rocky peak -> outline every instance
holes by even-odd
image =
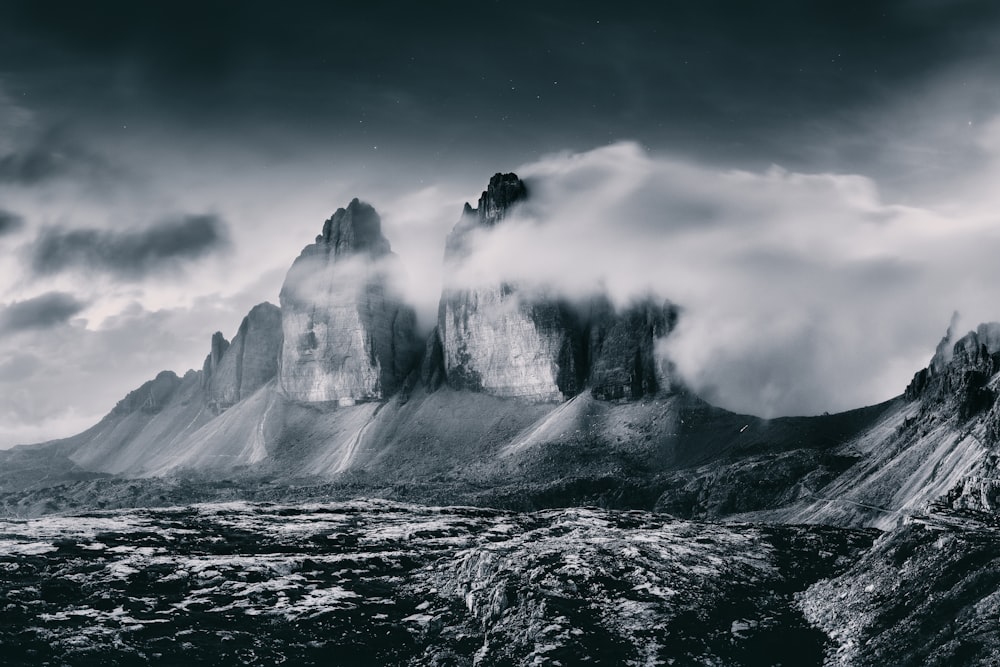
[[[380,217],[371,205],[354,198],[346,208],[339,208],[324,224],[322,234],[315,240],[327,253],[331,253],[336,257],[366,253],[376,258],[388,254],[391,250],[389,242],[382,234]]]
[[[468,201],[464,204],[462,215],[446,239],[445,250],[445,262],[461,261],[466,258],[469,234],[482,227],[491,228],[501,221],[515,204],[526,199],[528,194],[525,184],[513,173],[503,174],[498,172],[490,179],[487,189],[483,191],[479,199],[477,208],[472,208]]]
[[[282,338],[279,371],[280,384],[285,395],[297,401],[316,403],[335,402],[346,406],[358,401],[385,399],[397,390],[419,354],[419,346],[414,338],[415,316],[412,309],[403,302],[393,278],[396,258],[382,233],[380,217],[370,205],[355,199],[325,222],[322,233],[313,244],[306,247],[290,269],[280,293]],[[350,257],[362,260],[353,262],[340,261]]]
[[[503,397],[515,397],[554,402],[579,391],[585,377],[582,361],[584,346],[580,329],[571,310],[560,302],[543,298],[531,298],[519,293],[516,285],[498,283],[473,289],[444,288],[440,302],[436,339],[440,344],[440,350],[432,344],[424,355],[429,364],[423,375],[440,380],[441,374],[452,387],[484,392]],[[527,189],[517,175],[497,173],[490,180],[475,210],[466,202],[461,218],[445,242],[446,271],[456,263],[467,259],[466,246],[468,234],[478,228],[494,226],[502,220],[514,205],[527,197]],[[434,359],[439,359],[443,367],[442,373],[432,373]]]
[[[527,198],[527,189],[523,181],[515,173],[496,173],[490,180],[486,190],[482,192],[476,209],[472,209],[467,202],[462,215],[468,216],[477,216],[480,224],[490,227],[502,220],[513,205]]]
[[[979,325],[975,331],[971,331],[952,344],[952,328],[938,346],[935,354],[927,368],[916,373],[905,393],[906,398],[912,400],[921,399],[930,404],[939,404],[957,400],[960,417],[965,418],[975,415],[994,404],[995,397],[987,385],[990,379],[1000,368],[1000,322],[990,322]]]
[[[207,356],[203,365],[203,386],[207,388],[213,377],[230,345],[230,343],[221,332],[217,331],[212,335],[210,347],[210,352]]]
[[[656,357],[656,342],[671,332],[676,325],[679,310],[672,303],[659,301],[648,296],[619,311],[615,310],[605,297],[596,299],[592,307],[589,337],[590,384],[593,397],[605,400],[634,400],[673,388],[676,382],[671,368]]]
[[[204,380],[209,405],[218,410],[223,410],[248,396],[276,375],[282,338],[281,316],[280,309],[271,303],[264,302],[255,306],[242,321],[238,331],[221,356],[221,360],[214,362],[212,374],[206,373]],[[206,362],[207,366],[215,352],[215,337],[213,337],[213,353]]]
[[[574,395],[589,385],[595,398],[606,400],[635,400],[675,387],[672,370],[659,362],[656,353],[656,341],[673,330],[678,310],[671,304],[645,298],[618,312],[606,298],[595,299],[588,314],[586,304],[571,305],[555,297],[523,294],[516,285],[500,283],[471,289],[447,288],[442,291],[436,336],[425,352],[424,379],[432,387],[443,377],[454,388],[481,391],[499,396],[555,402]],[[502,220],[514,205],[528,197],[526,186],[514,173],[493,175],[475,210],[467,203],[458,223],[446,241],[445,264],[467,261],[466,238],[479,227],[492,227]]]

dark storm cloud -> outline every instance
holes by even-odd
[[[24,144],[17,149],[0,155],[0,184],[4,183],[30,186],[63,177],[71,177],[93,181],[104,177],[117,176],[114,169],[105,158],[85,148],[71,138],[66,130],[60,129],[53,129]]]
[[[298,3],[280,8],[267,2],[74,2],[55,0],[20,0],[0,9],[0,53],[15,88],[31,89],[38,82],[34,103],[64,108],[69,103],[101,119],[177,117],[240,133],[251,127],[298,127],[310,136],[336,139],[340,144],[433,143],[437,151],[475,148],[588,146],[623,136],[670,144],[715,156],[756,156],[764,145],[771,160],[796,147],[780,140],[793,131],[832,132],[843,112],[878,103],[933,73],[969,58],[989,59],[999,49],[995,34],[1000,4],[986,0],[939,2],[927,0],[817,1],[780,0],[752,4],[741,0],[655,3],[554,2],[538,3]]]
[[[31,268],[37,275],[47,275],[75,269],[93,270],[131,279],[139,278],[204,256],[228,246],[228,235],[225,223],[215,215],[187,215],[173,219],[168,219],[142,230],[125,232],[93,229],[64,230],[56,228],[46,228],[28,249]]]
[[[0,237],[15,233],[21,230],[24,226],[24,221],[22,217],[15,213],[6,210],[0,209]]]
[[[0,332],[16,332],[34,329],[47,329],[64,323],[84,309],[88,305],[69,293],[53,291],[28,299],[14,302],[6,306],[0,306]]]

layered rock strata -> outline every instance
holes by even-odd
[[[355,199],[345,208],[338,209],[325,224],[315,243],[306,247],[289,270],[280,294],[283,337],[279,368],[280,386],[289,398],[303,402],[336,402],[345,406],[360,401],[383,399],[399,389],[421,349],[415,338],[415,313],[394,290],[392,277],[397,261],[381,231],[381,219],[370,205]]]

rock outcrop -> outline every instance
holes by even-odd
[[[604,400],[626,399],[634,400],[671,388],[674,382],[672,370],[667,363],[656,357],[656,340],[667,335],[675,325],[678,311],[670,302],[660,304],[648,297],[617,313],[606,299],[598,299],[592,310],[589,337],[589,353],[590,365],[589,384],[594,397]]]
[[[444,359],[444,354],[438,329],[435,327],[427,339],[420,367],[420,382],[431,391],[438,389],[445,382]]]
[[[542,401],[557,401],[580,392],[586,377],[582,330],[571,309],[561,302],[528,297],[511,284],[500,284],[472,289],[447,288],[443,291],[439,309],[438,326],[447,381],[453,387],[484,392],[503,397],[518,397]],[[475,210],[466,204],[463,215],[446,242],[446,272],[465,258],[467,236],[478,229],[489,228],[501,223],[512,208],[527,196],[527,187],[514,173],[493,175]]]
[[[215,334],[211,353],[205,363],[205,376],[206,398],[210,406],[217,410],[224,410],[250,395],[276,375],[282,339],[281,310],[276,306],[266,302],[254,307],[243,320],[236,335],[230,343],[225,343],[225,349],[217,359],[217,348],[221,349],[225,340],[219,332]]]
[[[151,414],[156,414],[169,402],[183,381],[172,371],[162,371],[152,380],[148,381],[136,389],[128,393],[125,398],[118,402],[111,412],[109,416],[120,416],[136,412]]]
[[[381,231],[381,219],[371,206],[355,199],[345,208],[338,209],[325,224],[315,243],[306,247],[289,271],[280,294],[283,336],[279,368],[280,386],[287,397],[300,402],[335,402],[347,406],[359,401],[384,399],[397,390],[415,363],[420,347],[415,338],[415,313],[393,289],[392,273],[396,267],[396,258]]]
[[[917,372],[904,394],[910,400],[923,399],[926,407],[931,407],[944,402],[956,404],[960,418],[967,419],[993,406],[996,401],[996,395],[988,386],[990,378],[1000,369],[1000,322],[982,323],[953,344],[951,330],[939,344],[936,352],[927,368]]]
[[[605,297],[597,297],[588,305],[573,307],[561,300],[529,295],[507,282],[467,289],[446,286],[440,302],[437,335],[440,342],[443,371],[449,385],[455,388],[484,392],[503,397],[517,397],[543,401],[558,401],[577,394],[589,385],[595,397],[604,400],[635,400],[675,386],[671,369],[656,357],[656,341],[674,329],[678,311],[673,305],[645,298],[618,312]],[[529,196],[526,185],[514,174],[495,174],[474,209],[467,203],[461,218],[446,241],[446,273],[456,270],[468,257],[470,236],[500,225],[511,209]],[[431,357],[424,357],[428,370]]]
[[[207,391],[211,381],[221,363],[223,358],[229,347],[230,343],[221,332],[217,331],[212,336],[210,346],[210,351],[203,364],[203,374],[202,378],[203,388]]]

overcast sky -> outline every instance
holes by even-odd
[[[509,273],[525,284],[537,281],[570,293],[601,285],[622,302],[650,290],[686,308],[678,335],[663,346],[693,387],[724,406],[769,416],[839,410],[889,398],[926,362],[956,309],[965,327],[1000,316],[998,159],[1000,155],[1000,4],[989,0],[746,1],[419,3],[108,2],[7,1],[0,4],[0,447],[71,434],[96,422],[118,399],[160,370],[199,367],[215,329],[231,337],[251,305],[276,298],[285,270],[335,209],[360,196],[381,212],[386,233],[410,274],[410,296],[427,323],[437,299],[444,236],[494,172],[516,170],[533,184],[533,201],[500,237],[481,247],[470,281]]]

